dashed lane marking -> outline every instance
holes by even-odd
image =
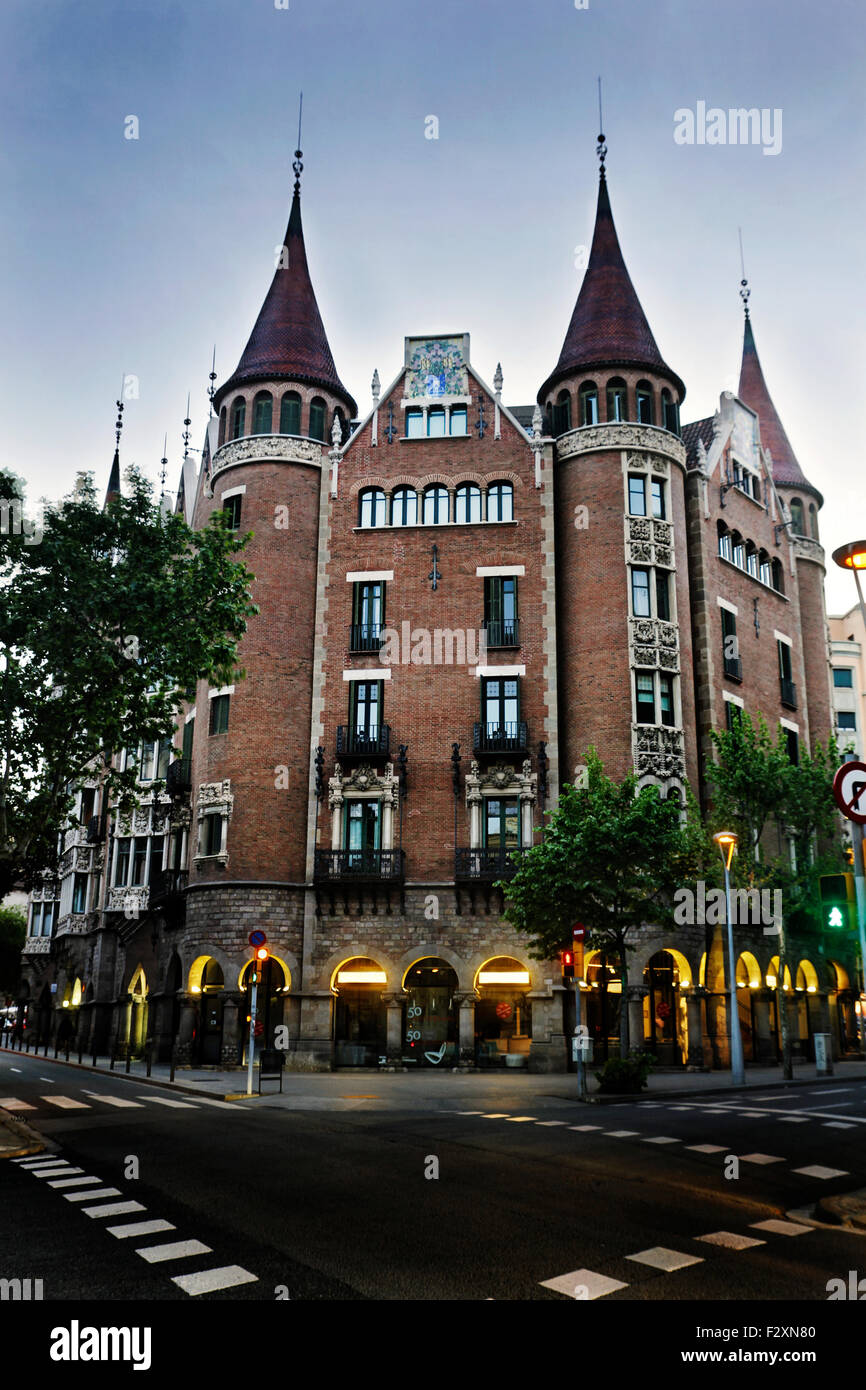
[[[581,1300],[594,1300],[628,1287],[628,1284],[584,1268],[541,1282],[541,1287],[545,1287],[569,1297]]]
[[[652,1247],[635,1254],[624,1256],[628,1260],[646,1265],[664,1272],[672,1272],[682,1268],[703,1262],[703,1258],[690,1255],[662,1247]]]
[[[452,1112],[464,1116],[479,1116],[484,1115],[485,1112],[478,1111],[472,1110],[474,1111],[466,1111]]]
[[[838,1087],[806,1093],[816,1097],[830,1095],[836,1095],[848,1092],[853,1088],[846,1087],[844,1088]]]
[[[143,1204],[133,1201],[81,1208],[88,1217],[98,1219],[109,1216],[120,1215],[147,1210]]]
[[[100,1188],[99,1187],[84,1192],[68,1193],[62,1194],[67,1201],[74,1202],[89,1200],[103,1199],[122,1195],[121,1190],[114,1188]]]
[[[55,1079],[43,1076],[40,1076],[38,1079],[48,1084],[57,1084]]]
[[[258,1277],[239,1266],[234,1265],[187,1275],[173,1276],[172,1280],[189,1295],[197,1295],[233,1287],[252,1282],[258,1282]]]
[[[843,1129],[854,1128],[853,1124],[849,1122],[831,1121],[822,1123],[822,1127],[826,1127]]]
[[[484,1112],[480,1112],[483,1118],[494,1119],[503,1118],[507,1119],[511,1117],[507,1113],[503,1112],[490,1113],[486,1114]]]
[[[846,1170],[838,1170],[820,1165],[811,1165],[806,1167],[795,1169],[794,1172],[798,1174],[823,1180],[849,1175]]]
[[[602,1126],[594,1125],[580,1125],[568,1127],[572,1130],[579,1132],[599,1131]]]
[[[123,1239],[142,1236],[175,1230],[177,1228],[171,1223],[161,1219],[144,1221],[106,1227],[107,1232],[116,1238]]]
[[[534,1121],[538,1126],[545,1127],[555,1127],[564,1126],[567,1122],[558,1120],[551,1120],[547,1121]]]
[[[741,1250],[765,1244],[764,1240],[726,1231],[719,1231],[695,1238],[700,1241],[734,1250]]]
[[[70,1097],[62,1096],[42,1096],[39,1098],[49,1104],[55,1105],[59,1108],[68,1109],[91,1108],[88,1104],[76,1100]]]
[[[810,1232],[813,1228],[789,1221],[774,1218],[750,1224],[751,1228],[769,1231],[769,1232],[793,1237]]]
[[[797,1123],[804,1123],[808,1122],[808,1116],[795,1116],[787,1115],[783,1116],[777,1115],[776,1117],[780,1122]]]
[[[786,1161],[783,1157],[769,1155],[761,1153],[751,1153],[753,1154],[739,1155],[740,1162],[747,1162],[759,1165],[768,1165],[774,1163]]]
[[[189,1257],[195,1255],[213,1253],[212,1248],[195,1239],[186,1240],[137,1249],[135,1253],[149,1263],[156,1263]]]

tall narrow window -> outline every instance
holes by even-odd
[[[370,527],[383,526],[387,524],[387,504],[385,492],[378,488],[367,488],[360,494],[359,519],[359,525],[363,528]]]
[[[746,548],[746,569],[749,574],[757,578],[759,574],[758,557],[757,552],[752,542],[748,542]]]
[[[290,391],[284,394],[281,401],[280,414],[280,435],[301,436],[301,398],[299,393]]]
[[[792,528],[795,534],[800,535],[806,535],[805,527],[804,508],[801,499],[797,498],[792,498],[790,504],[790,509]]]
[[[732,548],[731,535],[724,523],[718,523],[718,541],[719,555],[723,558],[732,561]]]
[[[185,722],[183,730],[182,747],[182,759],[188,763],[192,757],[194,734],[195,720],[194,717]]]
[[[421,438],[424,434],[424,412],[420,409],[412,408],[405,411],[405,425],[407,438]]]
[[[556,437],[571,429],[571,400],[570,393],[566,390],[562,390],[557,397],[553,409],[552,416],[553,432]]]
[[[659,688],[660,721],[663,725],[671,727],[675,724],[673,677],[668,673],[660,672],[658,676]]]
[[[437,525],[446,524],[449,519],[449,493],[443,485],[434,485],[426,489],[423,498],[423,524],[428,525]]]
[[[638,381],[636,389],[637,418],[639,423],[650,425],[654,425],[654,412],[653,389],[650,383],[646,381]]]
[[[344,849],[348,852],[347,857],[349,869],[361,870],[370,863],[370,859],[376,856],[381,847],[381,830],[380,801],[371,799],[346,801],[344,809]]]
[[[628,481],[629,513],[636,516],[646,516],[646,479],[640,475],[629,475]]]
[[[270,434],[272,430],[272,423],[273,401],[270,393],[263,391],[256,394],[253,405],[253,434]]]
[[[599,421],[598,396],[598,390],[595,382],[585,382],[579,389],[579,405],[581,426],[597,425]]]
[[[75,873],[74,880],[72,904],[72,912],[78,914],[87,912],[87,898],[88,878],[86,874]]]
[[[786,729],[786,749],[789,760],[793,765],[798,765],[799,761],[799,738],[798,733],[794,730]]]
[[[679,413],[678,406],[667,389],[662,389],[661,396],[663,427],[670,432],[680,435]]]
[[[745,546],[742,536],[737,532],[732,532],[732,553],[733,563],[741,569],[745,569]]]
[[[154,774],[154,744],[151,740],[142,744],[140,752],[139,768],[138,772],[139,780],[143,782],[148,782],[153,780]]]
[[[482,518],[481,491],[477,485],[468,483],[459,485],[456,491],[455,498],[455,522],[462,524],[480,522]]]
[[[451,408],[449,420],[450,432],[451,436],[466,436],[468,432],[467,408],[464,406],[456,406]]]
[[[227,409],[224,405],[220,410],[219,423],[219,428],[218,443],[220,447],[225,441],[227,422]]]
[[[231,432],[232,440],[243,436],[245,431],[245,415],[246,405],[243,397],[237,397],[232,408],[232,423]]]
[[[428,437],[444,437],[446,432],[446,413],[444,407],[432,407],[428,409],[427,424],[427,433]]]
[[[210,720],[209,731],[211,735],[221,734],[227,732],[229,719],[229,710],[230,694],[213,696],[210,700]]]
[[[517,605],[517,578],[513,576],[486,576],[484,583],[484,622],[488,647],[514,647],[519,645],[519,639]]]
[[[385,603],[385,581],[359,581],[354,584],[353,603],[353,617],[350,647],[355,651],[378,651],[381,645]]]
[[[812,502],[809,506],[810,533],[813,540],[819,541],[819,535],[816,505]]]
[[[626,382],[620,378],[613,378],[608,382],[606,390],[607,406],[607,422],[623,422],[627,420],[627,389]]]
[[[506,751],[519,747],[520,702],[519,697],[519,680],[515,678],[482,678],[481,685],[482,727],[483,746],[488,749]]]
[[[321,442],[325,441],[326,403],[321,397],[314,397],[310,404],[309,423],[309,434],[312,439]]]
[[[656,723],[655,716],[654,677],[652,672],[643,672],[637,671],[635,675],[636,722],[652,724]]]
[[[796,688],[793,678],[791,645],[787,642],[777,640],[780,676],[780,698],[782,705],[790,709],[797,709]]]
[[[784,577],[782,563],[778,558],[774,558],[771,564],[773,588],[779,593],[784,594]]]
[[[242,494],[237,493],[223,501],[223,513],[225,514],[226,524],[229,530],[235,531],[239,530],[240,526],[242,498]]]
[[[726,700],[725,703],[726,728],[728,732],[733,732],[734,728],[740,723],[742,716],[742,707],[730,700]]]
[[[220,813],[209,813],[203,816],[201,834],[201,853],[205,856],[216,856],[222,852],[222,836],[223,818]]]
[[[418,499],[416,491],[411,488],[403,486],[396,489],[392,495],[391,518],[391,525],[398,526],[417,525],[418,516]]]
[[[654,477],[651,482],[652,516],[657,519],[666,519],[666,512],[665,481]]]
[[[505,482],[493,484],[488,490],[487,499],[487,521],[513,521],[513,484]]]
[[[655,571],[656,583],[656,617],[666,621],[671,621],[670,588],[670,574],[666,571],[658,569]]]
[[[770,560],[766,551],[762,550],[759,553],[759,577],[762,582],[768,586],[772,586],[772,572]]]
[[[483,830],[485,848],[498,851],[520,847],[520,829],[519,802],[517,798],[496,798],[485,798]]]
[[[172,748],[172,741],[171,737],[166,737],[159,743],[158,752],[156,775],[158,779],[164,780],[171,760]]]
[[[351,752],[377,752],[379,744],[382,697],[382,682],[372,681],[353,681],[350,685],[350,714]]]
[[[642,568],[631,568],[632,613],[636,617],[651,617],[649,576],[649,570]]]
[[[736,614],[725,608],[721,608],[721,616],[723,647],[723,667],[725,676],[738,681],[742,680],[742,669],[738,644]]]

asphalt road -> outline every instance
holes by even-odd
[[[0,1103],[44,1134],[51,1150],[37,1161],[0,1162],[1,1277],[42,1278],[45,1300],[440,1300],[827,1300],[827,1282],[866,1264],[864,1237],[788,1222],[786,1212],[811,1205],[820,1196],[866,1187],[866,1082],[820,1084],[741,1097],[625,1102],[614,1106],[580,1105],[568,1097],[568,1079],[552,1077],[546,1093],[480,1075],[449,1087],[448,1077],[417,1078],[417,1089],[376,1076],[310,1078],[305,1095],[231,1103],[145,1085],[133,1078],[99,1076],[24,1054],[0,1055]],[[137,1202],[130,1212],[104,1209]]]

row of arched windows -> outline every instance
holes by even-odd
[[[458,486],[453,494],[444,485],[436,484],[427,487],[420,496],[415,488],[403,485],[394,489],[389,498],[383,489],[376,487],[364,489],[359,496],[359,526],[365,528],[390,525],[395,526],[465,524],[485,521],[514,521],[514,491],[511,482],[496,482],[489,485],[484,495],[480,486],[473,483],[465,483]]]
[[[790,500],[790,508],[792,527],[795,534],[802,536],[811,536],[815,541],[819,540],[817,516],[817,510],[814,503],[810,503],[808,508],[809,518],[809,530],[806,529],[805,508],[803,501],[795,497]]]
[[[718,547],[719,555],[778,592],[784,594],[783,566],[779,558],[771,559],[765,549],[757,549],[751,540],[744,539],[737,530],[731,531],[721,520],[718,524]]]
[[[285,392],[279,402],[279,428],[275,430],[275,402],[271,393],[263,390],[256,394],[252,403],[250,426],[247,430],[247,402],[243,396],[237,396],[229,406],[223,406],[220,412],[219,444],[245,436],[278,433],[282,435],[305,437],[321,442],[326,442],[327,416],[327,404],[323,398],[316,396],[309,402],[306,433],[302,429],[302,397],[295,391]],[[343,438],[346,434],[345,417],[338,407],[335,412],[340,421]]]
[[[641,380],[636,383],[633,404],[629,403],[629,387],[622,377],[609,378],[601,391],[596,381],[584,381],[578,389],[576,425],[581,427],[603,423],[619,423],[629,421],[650,425],[660,424],[662,428],[680,435],[679,407],[670,390],[662,388],[657,411],[655,389],[649,380]],[[547,431],[557,437],[573,428],[573,396],[566,388],[547,402]],[[602,420],[602,405],[605,412]]]

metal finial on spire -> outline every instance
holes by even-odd
[[[215,393],[215,383],[217,376],[215,369],[215,345],[214,345],[211,371],[208,375],[209,385],[207,392],[210,405],[209,418],[214,414],[213,404]]]
[[[295,196],[299,196],[300,192],[300,177],[303,170],[301,143],[302,109],[303,94],[301,91],[299,103],[299,115],[298,144],[295,153],[293,165],[293,171],[295,175],[294,192]]]
[[[120,398],[116,402],[118,414],[115,424],[116,442],[116,449],[119,449],[119,445],[123,422],[122,418],[124,406]]]
[[[605,168],[605,162],[607,151],[603,129],[602,98],[602,83],[600,75],[598,79],[599,131],[597,142],[597,154],[600,164],[600,177],[602,181],[606,178]]]
[[[164,451],[163,456],[160,461],[161,467],[160,475],[161,489],[161,500],[165,495],[165,486],[168,460],[167,457],[167,432],[164,438]]]
[[[190,393],[188,392],[187,408],[184,420],[184,429],[182,437],[184,446],[184,459],[186,459],[189,453],[189,445],[191,418],[189,413],[190,407]]]
[[[739,294],[743,302],[745,317],[748,320],[750,316],[749,312],[748,301],[751,293],[748,281],[745,275],[742,231],[740,227],[738,229],[741,265],[741,278]]]

